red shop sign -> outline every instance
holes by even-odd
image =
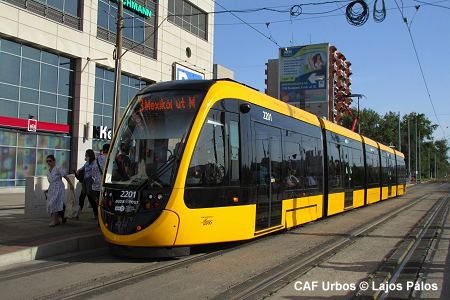
[[[70,126],[66,124],[60,124],[45,122],[41,122],[37,120],[31,119],[23,119],[15,118],[0,116],[0,127],[7,127],[17,129],[21,129],[31,131],[39,131],[57,133],[63,133],[68,134],[70,130]]]

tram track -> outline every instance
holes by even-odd
[[[33,299],[82,299],[95,296],[131,285],[137,282],[172,271],[177,269],[190,267],[189,265],[210,259],[224,254],[230,251],[235,251],[242,247],[250,246],[263,240],[267,240],[278,235],[271,235],[250,241],[230,243],[225,245],[214,246],[205,253],[198,253],[204,251],[206,247],[202,247],[193,255],[173,261],[163,260],[153,262],[145,266],[96,277],[74,283],[56,290],[52,290],[42,293],[36,295]],[[59,269],[85,263],[82,259],[74,261],[70,259],[60,263],[47,262],[42,265],[35,268],[19,270],[8,276],[0,273],[0,281],[15,278],[19,278],[31,274],[42,272],[47,272],[53,269]],[[430,191],[424,193],[426,194],[419,193],[409,199],[408,195],[403,196],[407,203],[397,208],[395,212],[388,215],[398,214],[403,211],[425,199]],[[330,247],[334,240],[320,245],[318,248],[322,249]],[[360,228],[354,233],[355,237],[365,234]],[[93,262],[98,255],[92,254],[89,260]],[[314,249],[300,255],[305,256],[312,252],[318,250]],[[287,233],[291,233],[301,229],[301,227],[292,230]],[[368,221],[373,221],[380,217],[374,217]],[[374,206],[379,205],[384,202],[373,205]]]
[[[442,234],[442,228],[447,216],[449,212],[449,203],[450,193],[440,199],[427,213],[410,232],[407,237],[397,248],[392,254],[387,257],[376,271],[370,275],[366,281],[371,286],[379,286],[384,283],[388,290],[373,290],[360,291],[355,295],[355,299],[377,299],[381,300],[395,298],[411,298],[415,288],[408,288],[408,282],[413,286],[418,282],[423,265],[433,242]],[[398,283],[403,289],[395,289],[389,290],[389,287],[394,287]]]
[[[346,235],[335,238],[308,251],[292,258],[283,263],[229,289],[221,294],[217,295],[214,299],[260,299],[270,295],[279,290],[288,284],[317,266],[333,257],[335,255],[351,245],[359,238],[367,235],[385,223],[392,218],[409,209],[426,199],[430,195],[424,194],[413,201],[396,209],[390,213],[376,220],[371,220],[367,222],[359,228],[348,232]],[[429,211],[434,211],[441,201],[439,199]]]
[[[199,254],[193,257],[183,258],[176,262],[170,263],[169,265],[154,267],[151,266],[140,271],[139,272],[125,273],[120,276],[114,275],[113,278],[98,278],[96,284],[91,284],[88,288],[85,284],[83,290],[78,290],[77,287],[64,289],[57,292],[44,298],[40,297],[35,299],[82,299],[100,295],[107,292],[125,287],[134,284],[138,281],[147,279],[153,276],[157,276],[170,271],[186,267],[192,264],[207,260],[224,254],[227,252],[237,250],[242,247],[247,247],[261,240],[262,239],[258,239],[241,243],[236,246],[232,246],[227,249],[222,249],[214,252],[203,254]],[[409,208],[415,205],[421,201],[427,198],[426,194],[414,198],[414,201],[403,205],[383,219],[388,218],[400,213],[404,210]],[[361,235],[368,232],[359,228],[357,235]],[[230,299],[229,295],[227,295],[223,298]],[[323,244],[318,247],[323,249],[324,245]],[[383,221],[377,221],[377,223],[381,223]],[[379,219],[379,217],[370,220]],[[265,239],[272,237],[270,236]],[[240,298],[239,296],[235,298]],[[300,255],[304,256],[305,254]]]

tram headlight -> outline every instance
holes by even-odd
[[[158,195],[157,193],[157,198],[158,200],[162,200],[163,198],[163,196],[160,192]]]

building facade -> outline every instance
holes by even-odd
[[[49,154],[54,154],[59,164],[71,171],[83,166],[85,150],[91,148],[97,151],[108,141],[112,124],[114,83],[114,61],[113,57],[116,27],[117,0],[0,0],[0,162],[0,188],[24,186],[26,177],[44,175],[48,172],[44,158]],[[124,0],[123,52],[121,84],[121,111],[140,89],[147,84],[179,78],[175,71],[180,67],[202,78],[210,79],[213,75],[213,44],[214,2],[205,0]]]

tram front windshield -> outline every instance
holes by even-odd
[[[128,110],[121,125],[110,154],[105,179],[105,183],[121,185],[133,185],[140,186],[146,184],[151,188],[158,188],[171,186],[174,180],[178,161],[196,112],[201,103],[204,93],[196,91],[167,90],[169,91],[157,92],[137,96],[132,105]]]

